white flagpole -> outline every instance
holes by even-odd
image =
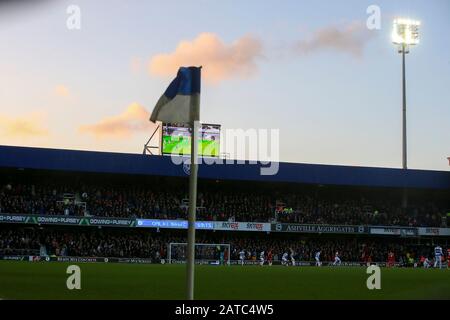
[[[187,256],[187,300],[194,300],[194,281],[195,259],[195,229],[196,213],[197,191],[198,154],[199,119],[194,119],[191,123],[192,132],[191,147],[191,162],[190,167],[189,190],[189,203],[188,226]],[[192,103],[199,103],[200,96],[196,102],[194,97]]]

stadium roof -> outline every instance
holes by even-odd
[[[260,175],[261,164],[233,164],[213,165],[201,164],[199,170],[199,178],[223,180],[240,180],[274,182],[287,182],[311,184],[386,187],[428,188],[433,189],[450,189],[450,172],[440,171],[363,167],[311,164],[289,163],[280,162],[278,173],[274,175]],[[105,173],[150,175],[182,177],[187,175],[182,165],[173,164],[170,157],[119,153],[66,150],[8,146],[0,146],[0,168],[15,168]]]

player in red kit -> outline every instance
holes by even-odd
[[[387,266],[389,267],[393,267],[395,264],[395,256],[393,252],[391,250],[388,254],[388,261]]]
[[[272,264],[273,257],[272,253],[272,249],[271,251],[270,249],[267,255],[268,263],[270,267]]]
[[[450,268],[450,248],[448,249],[447,250],[447,258],[448,268]]]

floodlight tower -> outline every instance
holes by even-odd
[[[407,169],[407,144],[406,121],[406,87],[405,64],[405,55],[409,53],[410,47],[419,43],[419,31],[420,21],[410,20],[411,19],[398,18],[400,19],[395,19],[393,24],[392,41],[394,44],[398,46],[398,51],[402,56],[402,91],[403,109],[402,107],[403,119],[402,123],[403,125],[403,134],[402,138],[403,150],[402,154],[403,160],[403,169]]]

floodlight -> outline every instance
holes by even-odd
[[[393,23],[392,40],[394,44],[398,45],[398,51],[402,56],[402,92],[403,96],[402,111],[403,116],[402,123],[402,137],[403,135],[402,144],[403,169],[407,169],[407,148],[406,115],[406,82],[405,67],[406,69],[405,55],[409,53],[409,47],[419,43],[419,31],[420,21],[402,18],[396,18]],[[404,197],[404,207],[406,207],[406,197]]]
[[[419,43],[419,31],[420,21],[408,19],[399,18],[394,20],[393,26],[392,39],[393,43],[404,46],[415,45]]]

